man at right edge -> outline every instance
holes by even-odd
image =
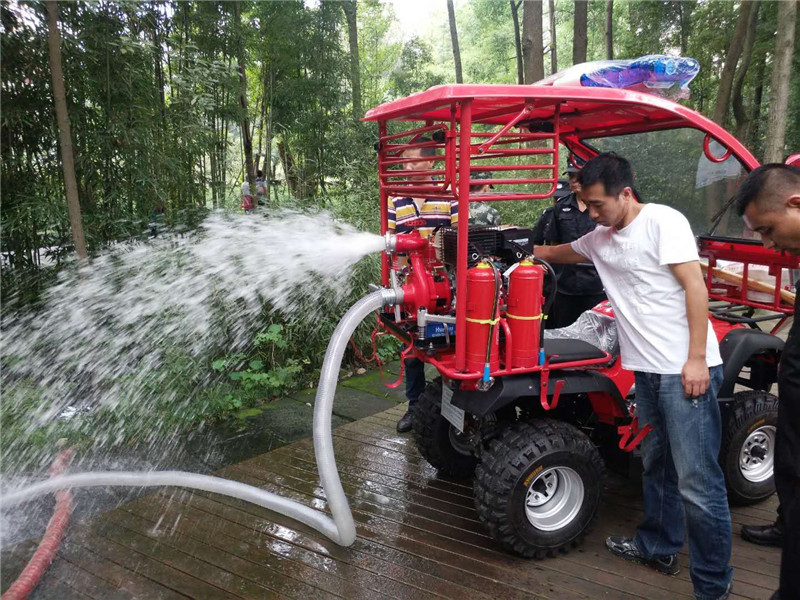
[[[782,352],[778,376],[779,403],[775,450],[774,477],[780,503],[778,523],[782,541],[782,553],[779,590],[772,596],[772,600],[800,600],[800,302],[796,301],[792,327]],[[742,183],[736,195],[736,206],[748,227],[760,234],[765,247],[800,255],[800,168],[783,164],[774,163],[761,166],[753,170]]]

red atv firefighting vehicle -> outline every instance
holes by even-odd
[[[550,266],[532,256],[531,231],[522,226],[476,227],[468,225],[469,202],[516,202],[514,215],[532,225],[543,206],[529,201],[551,199],[568,152],[584,160],[610,149],[632,161],[641,198],[673,206],[687,216],[696,234],[706,273],[713,324],[721,345],[725,377],[719,396],[726,429],[720,458],[732,501],[759,502],[773,493],[772,463],[778,400],[771,392],[783,343],[775,334],[791,315],[793,298],[786,290],[788,270],[798,269],[798,258],[767,250],[730,210],[730,198],[744,175],[759,164],[752,154],[725,130],[693,110],[659,96],[617,89],[532,85],[444,85],[371,109],[365,119],[378,122],[378,155],[382,233],[387,234],[387,202],[390,197],[434,198],[458,202],[459,227],[442,227],[425,240],[416,232],[387,236],[387,249],[382,258],[382,284],[403,289],[403,303],[380,315],[380,324],[407,344],[407,352],[434,366],[440,374],[421,395],[414,418],[414,437],[422,456],[444,475],[463,478],[474,476],[474,497],[479,516],[494,539],[516,554],[537,558],[567,550],[579,542],[596,514],[602,489],[605,456],[633,451],[647,434],[648,426],[637,422],[632,373],[622,370],[616,351],[577,337],[548,337],[541,326],[554,294],[555,278]],[[435,162],[429,170],[413,170],[407,149],[436,148]],[[470,193],[470,184],[494,186],[486,193]],[[771,333],[761,330],[768,321],[775,321]]]

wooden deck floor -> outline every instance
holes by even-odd
[[[691,599],[687,552],[681,553],[682,572],[674,578],[612,557],[603,547],[605,535],[632,532],[641,515],[640,485],[620,478],[610,478],[596,526],[580,548],[564,556],[542,561],[526,561],[503,552],[489,539],[475,515],[470,484],[441,479],[418,454],[410,435],[397,435],[393,428],[404,407],[400,406],[334,430],[336,456],[358,528],[358,539],[351,548],[341,548],[316,532],[272,512],[233,499],[197,492],[167,489],[91,519],[89,523],[73,525],[58,556],[32,598],[66,600],[71,598],[116,599],[230,598],[353,599],[429,599],[488,600],[534,598]],[[304,440],[221,470],[219,475],[257,485],[319,508],[325,507],[310,440]],[[777,586],[780,551],[744,543],[737,533],[743,523],[767,524],[774,519],[777,500],[773,498],[757,506],[733,509],[734,598],[767,599]],[[32,545],[5,556],[3,579],[7,584],[19,557]]]

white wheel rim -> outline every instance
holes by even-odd
[[[774,451],[776,430],[774,426],[762,426],[749,434],[742,446],[739,457],[739,466],[742,476],[748,481],[754,483],[760,483],[769,479],[773,475],[774,459]]]
[[[576,471],[568,467],[551,467],[538,475],[528,487],[525,500],[525,512],[530,524],[537,529],[544,531],[555,531],[564,527],[574,520],[582,507],[585,495],[583,481]]]

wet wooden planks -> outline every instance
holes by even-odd
[[[527,561],[507,554],[490,539],[476,518],[469,482],[442,479],[418,454],[410,436],[395,434],[394,425],[404,409],[403,405],[334,430],[334,442],[342,478],[358,528],[358,539],[351,548],[341,548],[313,530],[265,509],[233,499],[187,490],[165,489],[71,528],[67,539],[33,598],[154,599],[193,598],[384,599],[408,600],[451,598],[470,600],[541,598],[676,599],[693,597],[686,552],[681,553],[682,572],[676,577],[665,577],[643,567],[614,558],[604,549],[603,538],[612,533],[631,533],[642,514],[639,484],[613,477],[609,478],[598,520],[582,546],[566,555],[542,561]],[[311,440],[304,440],[221,470],[218,475],[250,483],[325,510],[325,496],[318,479]],[[773,498],[755,507],[734,508],[734,598],[768,599],[777,586],[780,552],[744,543],[737,535],[743,523],[767,523],[773,521],[778,500]]]

